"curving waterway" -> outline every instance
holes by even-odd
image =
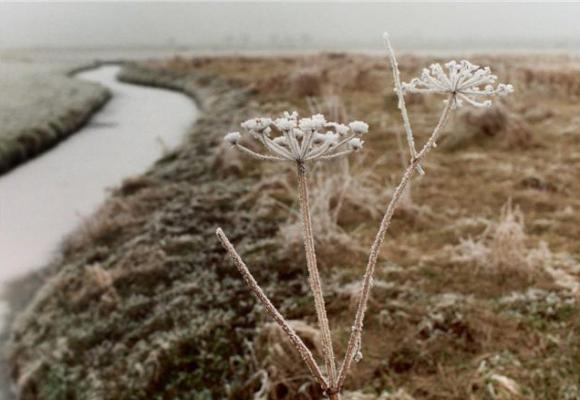
[[[107,195],[107,189],[118,185],[124,178],[143,172],[166,150],[178,145],[197,116],[197,109],[190,99],[181,94],[161,89],[151,88],[122,83],[116,79],[120,66],[104,66],[78,74],[76,78],[102,84],[112,91],[113,97],[90,121],[84,128],[51,150],[0,177],[0,291],[13,280],[40,269],[56,256],[62,239],[103,202]],[[2,328],[3,314],[8,311],[5,303],[0,302],[0,332]]]

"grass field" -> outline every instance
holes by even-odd
[[[267,320],[215,240],[214,229],[221,225],[267,292],[316,352],[319,346],[312,300],[308,294],[301,244],[292,234],[295,223],[294,178],[291,168],[244,159],[223,144],[222,136],[247,118],[295,110],[304,115],[321,111],[333,120],[366,120],[370,127],[365,151],[350,161],[316,173],[332,182],[340,171],[352,176],[349,194],[337,209],[338,189],[315,181],[311,196],[320,206],[314,212],[314,225],[320,227],[318,249],[335,346],[343,352],[350,329],[358,285],[379,220],[403,169],[402,126],[386,58],[357,55],[332,54],[289,58],[180,58],[125,67],[124,79],[135,83],[172,88],[196,97],[203,113],[184,145],[161,160],[146,174],[126,181],[92,218],[67,239],[61,261],[14,327],[11,345],[12,372],[25,399],[93,398],[98,399],[252,399],[256,392],[269,399],[312,399],[322,396],[277,328]],[[488,111],[458,110],[438,147],[425,161],[426,176],[414,180],[401,208],[397,212],[380,257],[363,338],[363,358],[347,381],[346,399],[580,399],[580,346],[578,308],[580,213],[580,113],[580,65],[566,57],[480,56],[470,61],[491,66],[502,82],[511,82],[517,91]],[[411,96],[409,108],[419,144],[427,137],[442,106],[441,98]],[[408,55],[400,60],[403,80],[408,80],[433,60]]]

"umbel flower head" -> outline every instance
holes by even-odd
[[[364,142],[359,138],[368,131],[368,124],[361,121],[354,121],[347,125],[334,122],[327,122],[323,114],[315,114],[308,118],[300,118],[296,112],[291,113],[285,112],[282,116],[274,120],[267,118],[256,118],[245,121],[241,125],[253,138],[261,142],[270,154],[260,154],[240,144],[241,136],[240,132],[231,132],[224,136],[224,140],[237,147],[240,151],[262,160],[289,161],[302,162],[320,160],[327,160],[339,157],[361,149]]]
[[[423,70],[420,78],[416,78],[407,83],[403,83],[402,88],[403,92],[417,93],[439,93],[451,95],[451,107],[454,108],[462,106],[464,101],[476,107],[487,107],[491,106],[491,100],[483,100],[481,98],[498,95],[506,95],[513,92],[513,86],[509,84],[500,84],[494,86],[498,77],[492,74],[489,67],[481,67],[463,59],[460,63],[453,60],[445,64],[447,70],[447,74],[440,64],[433,64]]]

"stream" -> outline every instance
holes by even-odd
[[[197,116],[197,109],[189,98],[177,92],[122,83],[116,79],[120,66],[107,65],[77,74],[76,78],[99,83],[109,88],[113,94],[112,98],[100,111],[95,114],[86,126],[51,150],[0,177],[0,333],[10,312],[4,293],[10,282],[40,270],[58,255],[60,245],[64,237],[75,229],[86,217],[90,216],[107,197],[107,190],[121,183],[123,179],[143,172],[168,149],[173,148],[179,144]],[[4,377],[0,377],[0,388],[5,382]],[[0,400],[6,395],[0,389]]]

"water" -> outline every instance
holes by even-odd
[[[143,172],[167,149],[178,145],[198,114],[195,105],[185,96],[175,92],[126,84],[116,81],[119,66],[104,66],[76,75],[80,79],[97,82],[110,88],[113,96],[109,103],[80,131],[50,151],[5,175],[0,177],[0,286],[41,268],[57,255],[62,238],[95,210],[107,196],[107,189],[119,184],[124,178]],[[0,322],[8,311],[7,305],[0,301]]]

